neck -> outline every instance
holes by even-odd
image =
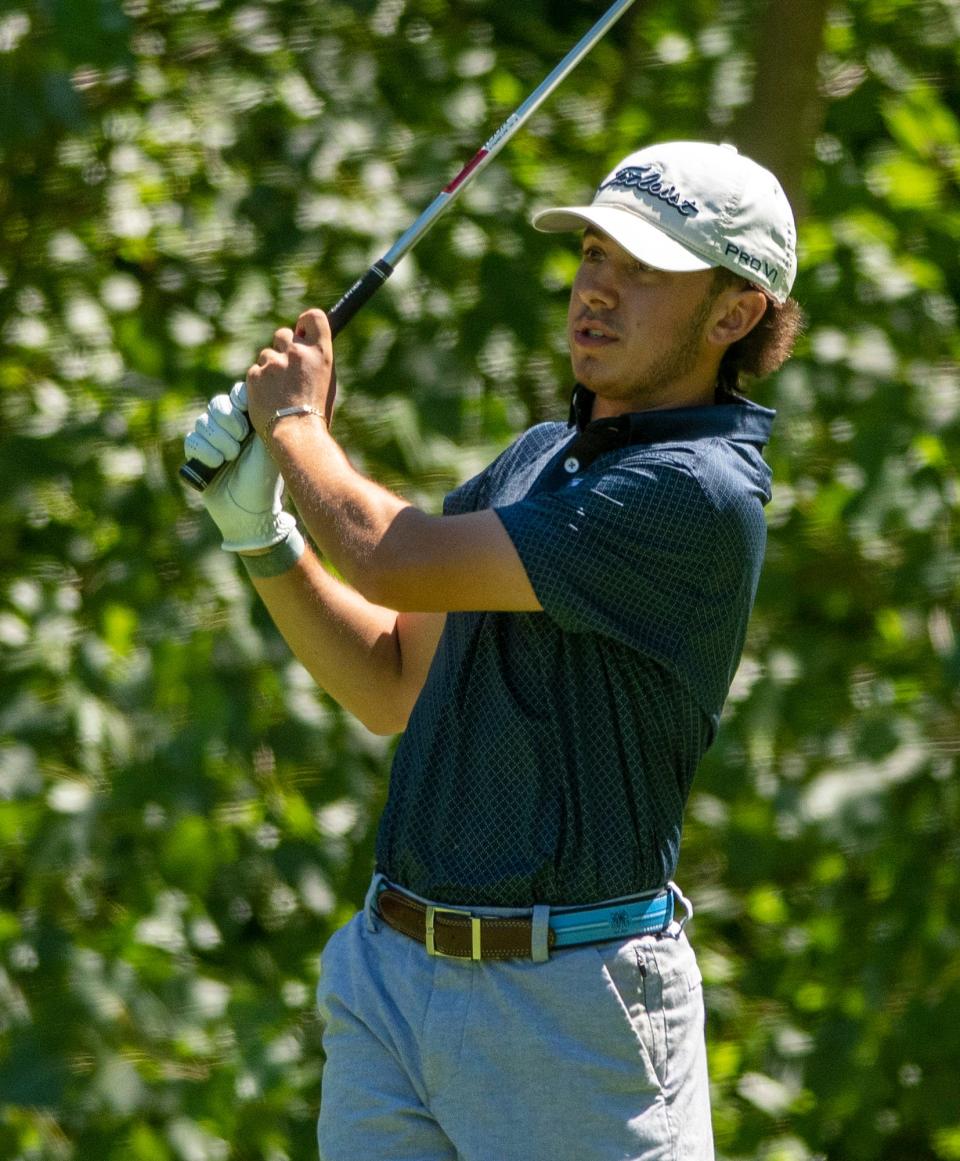
[[[708,406],[716,403],[717,385],[715,381],[708,385],[694,390],[672,391],[653,398],[638,396],[623,398],[596,395],[592,411],[592,419],[608,418],[633,412],[667,410]]]

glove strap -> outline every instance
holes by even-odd
[[[270,578],[282,575],[292,569],[306,550],[304,538],[295,526],[284,539],[265,553],[256,555],[240,554],[249,575],[254,578]]]

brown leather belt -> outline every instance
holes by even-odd
[[[424,945],[431,955],[472,960],[489,959],[532,958],[533,921],[527,918],[479,917],[463,910],[422,904],[391,888],[385,888],[377,896],[376,904],[378,912],[389,926]],[[556,942],[556,934],[551,930],[548,934],[548,946],[552,948]]]

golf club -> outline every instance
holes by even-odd
[[[612,6],[545,79],[511,115],[386,253],[367,270],[328,312],[332,335],[336,336],[387,280],[402,257],[407,254],[454,202],[468,185],[493,159],[511,138],[626,11],[635,0],[616,0]],[[201,493],[228,464],[213,469],[194,458],[179,467],[182,480]]]

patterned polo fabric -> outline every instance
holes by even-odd
[[[643,413],[587,423],[579,432],[554,422],[530,430],[482,473],[446,497],[445,515],[495,508],[522,559],[543,613],[450,613],[425,686],[395,756],[377,850],[378,871],[423,897],[451,904],[505,906],[584,904],[660,887],[672,876],[678,858],[683,809],[698,762],[714,737],[725,697],[739,660],[766,544],[763,507],[770,499],[770,472],[762,457],[774,413],[743,400],[710,407]]]

